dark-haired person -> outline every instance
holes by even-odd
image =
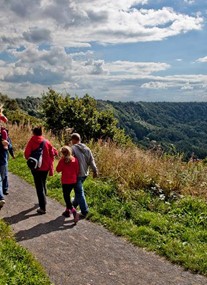
[[[46,181],[48,173],[52,167],[53,162],[54,160],[55,150],[50,142],[43,137],[42,132],[42,127],[35,127],[33,130],[33,135],[27,144],[27,145],[24,152],[25,158],[28,159],[33,151],[39,148],[40,144],[44,141],[45,141],[44,145],[43,150],[42,164],[40,168],[31,171],[33,176],[37,194],[39,204],[39,208],[37,209],[37,213],[41,214],[45,214],[46,212]]]
[[[89,173],[89,168],[90,166],[93,172],[93,177],[97,177],[98,171],[95,162],[94,158],[91,151],[85,144],[81,143],[81,138],[79,134],[74,132],[71,136],[72,146],[73,155],[78,159],[79,165],[79,173],[77,182],[74,188],[75,194],[75,198],[73,202],[74,207],[80,206],[81,212],[82,215],[79,217],[85,218],[88,213],[88,207],[85,196],[84,191],[83,184]]]

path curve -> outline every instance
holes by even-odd
[[[83,285],[207,285],[207,280],[204,276],[193,274],[188,271],[184,271],[181,267],[174,265],[162,258],[152,253],[147,252],[130,244],[123,239],[115,236],[103,227],[88,221],[82,220],[74,227],[71,219],[62,217],[61,214],[64,208],[57,202],[48,198],[47,214],[41,216],[36,214],[36,195],[33,187],[15,175],[9,173],[10,187],[10,193],[6,198],[6,203],[0,212],[0,216],[4,218],[11,226],[15,233],[17,241],[23,246],[29,249],[45,268],[52,282],[56,285],[68,285],[72,284]]]

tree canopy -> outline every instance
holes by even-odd
[[[56,135],[60,137],[63,133],[64,130],[70,129],[81,134],[81,136],[84,141],[88,141],[91,139],[97,140],[100,139],[109,139],[116,140],[116,138],[127,141],[128,138],[125,136],[124,131],[117,127],[118,122],[111,110],[99,110],[97,107],[97,101],[91,97],[87,94],[81,98],[77,97],[72,97],[68,94],[65,96],[49,88],[49,91],[43,94],[42,103],[42,110],[47,129],[49,129]]]

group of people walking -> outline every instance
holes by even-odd
[[[46,182],[48,175],[52,176],[54,173],[54,158],[60,156],[56,169],[57,172],[61,173],[61,180],[63,195],[66,206],[66,208],[62,215],[69,218],[71,213],[74,217],[74,221],[76,224],[80,217],[85,218],[89,211],[84,192],[83,184],[89,173],[89,167],[91,167],[94,177],[96,177],[98,173],[97,167],[95,163],[94,158],[91,151],[85,144],[81,143],[81,136],[77,133],[73,133],[71,136],[71,147],[66,145],[61,148],[60,153],[54,148],[50,141],[44,138],[42,131],[42,126],[37,126],[32,131],[32,136],[26,146],[24,153],[25,159],[28,161],[31,157],[32,153],[42,146],[41,161],[41,165],[31,170],[34,180],[38,201],[39,207],[36,212],[39,214],[46,214],[46,203],[47,205],[46,197],[47,193]],[[8,158],[9,152],[14,159],[14,155],[12,145],[8,135],[8,131],[2,126],[0,126],[0,141],[1,139],[0,148],[0,209],[4,206],[5,202],[4,195],[8,195]],[[0,121],[7,123],[7,118],[0,114]],[[72,202],[70,197],[72,189],[74,189],[75,196]],[[76,210],[79,205],[80,209],[80,213]]]
[[[61,156],[56,167],[56,171],[61,173],[61,179],[63,195],[66,206],[66,210],[62,213],[65,217],[69,217],[71,213],[74,217],[75,224],[79,219],[80,217],[85,218],[89,211],[84,192],[83,184],[89,173],[89,167],[91,167],[94,177],[96,177],[98,172],[91,150],[86,145],[81,142],[81,136],[77,133],[73,133],[71,136],[71,140],[72,146],[63,146],[60,151]],[[46,214],[46,196],[47,192],[46,187],[46,181],[48,174],[52,176],[54,172],[53,167],[54,159],[58,154],[57,150],[53,147],[51,143],[42,136],[42,127],[35,127],[33,130],[33,134],[26,146],[24,153],[26,159],[28,160],[32,152],[37,149],[43,142],[42,162],[41,167],[31,170],[34,180],[39,206],[37,210],[38,214]],[[75,196],[72,202],[71,200],[70,193],[74,189]],[[80,212],[78,213],[75,208],[80,207]]]

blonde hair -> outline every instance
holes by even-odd
[[[73,158],[72,153],[72,149],[68,146],[63,146],[60,151],[62,155],[62,156],[64,159],[65,163],[69,163],[72,159]]]
[[[3,112],[4,108],[3,110],[4,104],[0,104],[0,115],[4,114],[3,113]]]

